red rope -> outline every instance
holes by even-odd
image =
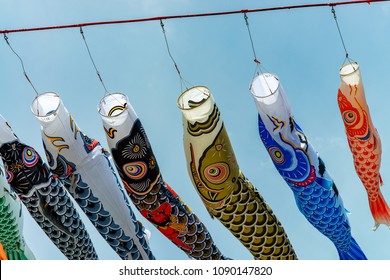
[[[236,14],[243,13],[250,13],[272,11],[278,10],[293,9],[316,7],[348,5],[353,4],[359,4],[366,3],[368,4],[378,2],[386,2],[390,1],[390,0],[354,0],[356,1],[333,2],[325,3],[309,4],[286,6],[273,7],[265,8],[253,9],[239,10],[220,12],[206,13],[192,14],[180,15],[164,16],[145,18],[122,20],[91,22],[74,24],[54,26],[50,26],[29,28],[18,29],[8,30],[0,30],[0,34],[36,31],[56,29],[74,28],[78,28],[88,26],[101,25],[116,24],[129,23],[151,21],[158,21],[170,19],[213,16]]]

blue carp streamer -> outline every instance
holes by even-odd
[[[338,250],[340,259],[366,259],[364,253],[351,235],[351,229],[340,194],[333,180],[326,169],[325,164],[307,138],[293,117],[292,111],[278,79],[274,74],[264,73],[255,77],[251,85],[251,90],[258,112],[258,120],[260,137],[276,168],[293,192],[298,209],[313,226],[332,241]]]

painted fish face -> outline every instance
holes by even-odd
[[[308,152],[309,148],[308,140],[300,127],[294,120],[291,108],[286,96],[277,76],[269,73],[262,73],[255,77],[251,84],[251,92],[253,96],[259,113],[258,118],[260,136],[276,168],[286,181],[296,186],[306,186],[312,183],[316,179],[315,169],[312,165],[311,159]]]
[[[357,137],[362,140],[370,138],[370,132],[369,128],[368,115],[367,113],[359,103],[356,97],[351,96],[356,96],[358,89],[356,86],[354,87],[350,85],[349,99],[339,88],[338,93],[338,103],[340,111],[345,127],[347,135],[351,137]]]
[[[239,168],[232,147],[225,128],[223,126],[211,145],[206,148],[199,160],[199,165],[197,168],[194,164],[194,156],[192,155],[191,163],[192,167],[192,173],[197,189],[203,200],[210,208],[219,208],[223,206],[226,198],[230,195],[234,188],[238,184]],[[191,152],[193,153],[191,144]]]
[[[125,187],[129,192],[141,195],[149,192],[157,182],[160,176],[160,172],[150,144],[148,140],[145,132],[139,119],[136,119],[129,136],[121,140],[117,143],[116,147],[112,149],[112,154],[120,175],[126,182]]]
[[[38,153],[31,147],[21,143],[18,140],[13,142],[4,144],[0,149],[3,160],[7,168],[6,171],[6,176],[8,181],[19,195],[20,194],[26,195],[31,189],[35,185],[45,182],[47,182],[49,174],[48,167],[43,162]]]
[[[289,183],[295,186],[306,186],[314,182],[316,178],[316,171],[312,163],[308,153],[308,142],[306,137],[303,132],[296,123],[292,120],[289,133],[296,136],[297,141],[292,141],[290,135],[285,136],[284,134],[280,132],[275,136],[268,131],[261,117],[259,115],[259,128],[260,136],[275,166],[284,179]]]

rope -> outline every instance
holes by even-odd
[[[25,69],[23,60],[22,59],[19,55],[13,48],[9,42],[8,38],[6,34],[4,34],[4,38],[7,44],[13,53],[16,55],[20,62],[23,70],[23,73],[25,77],[35,92],[37,97],[39,95],[38,91],[37,91],[32,82],[28,76]]]
[[[254,56],[254,62],[258,64],[260,64],[260,62],[257,58],[255,50],[253,41],[249,25],[248,18],[247,14],[245,13],[244,12],[244,17],[246,24],[250,40],[253,54]]]
[[[331,11],[332,13],[336,24],[340,39],[341,39],[342,45],[344,49],[345,53],[345,58],[343,64],[344,66],[345,60],[348,60],[351,65],[355,71],[355,69],[351,62],[352,62],[349,57],[349,53],[348,52],[342,35],[338,22],[336,14],[334,7],[335,6],[332,6]]]
[[[166,46],[170,59],[171,59],[178,74],[180,79],[181,91],[183,91],[183,86],[185,86],[187,90],[188,88],[189,87],[185,84],[192,85],[182,77],[181,73],[177,64],[171,53],[170,48],[166,34],[165,27],[164,29],[164,24],[162,20],[160,20],[160,26],[161,26],[165,41]]]
[[[270,86],[269,85],[267,80],[264,76],[264,72],[262,70],[262,66],[266,72],[268,72],[262,65],[258,59],[257,58],[254,45],[253,39],[251,33],[249,24],[248,19],[248,17],[246,13],[244,13],[244,17],[248,32],[251,44],[252,50],[254,57],[254,62],[256,63],[256,67],[253,76],[254,79],[256,75],[259,75],[258,71],[260,71],[265,82],[271,95],[272,95],[272,91]]]
[[[105,94],[109,94],[109,93],[105,85],[101,76],[95,63],[91,53],[85,37],[84,34],[82,27],[80,25],[80,32],[82,36],[83,40],[89,55],[91,61],[95,69],[97,75],[105,91]]]
[[[344,5],[364,4],[365,3],[369,4],[379,2],[388,2],[389,0],[356,0],[354,1],[335,2],[327,3],[308,4],[300,5],[282,6],[276,7],[253,9],[237,10],[233,11],[217,12],[210,13],[190,14],[182,15],[164,16],[145,18],[122,20],[107,21],[93,22],[83,23],[64,25],[54,26],[38,27],[18,29],[8,30],[0,30],[0,34],[20,32],[26,32],[48,30],[54,29],[77,28],[88,26],[100,25],[117,24],[140,22],[153,21],[160,21],[169,19],[186,18],[201,17],[218,16],[235,14],[263,12],[281,10],[289,9],[287,10],[307,8],[331,6],[332,7]]]

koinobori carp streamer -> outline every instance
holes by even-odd
[[[240,169],[218,108],[209,90],[205,87],[193,87],[180,95],[177,102],[183,116],[184,147],[189,175],[198,194],[212,217],[216,217],[250,252],[256,259],[297,259],[295,252],[281,223],[264,199],[252,184],[243,174]]]
[[[341,196],[323,161],[295,120],[291,108],[278,77],[269,73],[261,73],[254,78],[250,88],[258,113],[258,120],[260,137],[277,170],[293,192],[298,209],[313,226],[332,241],[337,249],[340,259],[366,259],[362,250],[352,236],[350,226]]]
[[[130,205],[130,201],[121,184],[119,176],[110,161],[109,154],[96,139],[89,138],[86,134],[82,132],[60,98],[56,93],[48,92],[37,96],[32,103],[32,110],[39,121],[41,126],[41,132],[48,163],[52,172],[59,178],[103,238],[120,257],[125,260],[146,260],[155,259],[149,247],[142,224],[136,218]]]
[[[119,93],[113,93],[105,96],[98,105],[107,139],[115,163],[129,196],[142,215],[150,222],[164,235],[191,258],[205,260],[211,259],[217,260],[226,258],[217,247],[206,227],[184,202],[180,197],[164,180],[161,173],[150,143],[140,120],[131,105],[126,95]]]
[[[8,181],[11,187],[19,197],[32,217],[42,229],[47,236],[68,259],[73,260],[96,260],[98,257],[88,232],[70,196],[59,179],[52,175],[48,167],[34,148],[23,143],[16,136],[4,118],[0,115],[0,151],[6,170]]]
[[[380,189],[380,187],[383,183],[380,173],[382,150],[381,140],[378,132],[373,123],[365,95],[364,87],[358,63],[354,62],[350,62],[342,66],[339,73],[341,79],[338,91],[337,100],[343,122],[345,127],[345,131],[350,149],[352,153],[355,169],[367,192],[369,205],[370,210],[375,222],[373,230],[376,230],[380,224],[384,224],[390,227],[390,209]]]

